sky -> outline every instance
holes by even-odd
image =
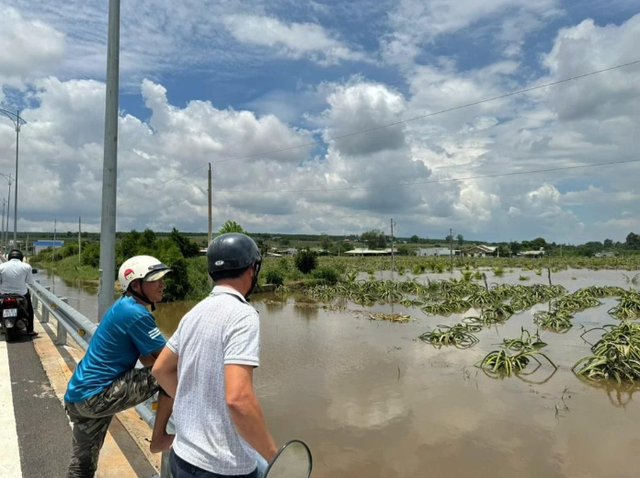
[[[605,163],[640,160],[640,64],[633,65],[449,112],[438,112],[640,59],[640,4],[635,0],[594,1],[528,0],[353,0],[349,1],[219,0],[122,0],[121,33],[117,229],[205,232],[207,227],[207,167],[212,165],[214,230],[231,218],[251,232],[357,234],[376,228],[388,232],[391,217],[396,221],[396,235],[444,238],[452,230],[468,239],[491,241],[526,240],[541,236],[554,242],[577,243],[608,238],[622,241],[630,231],[640,232],[639,162]],[[26,121],[20,137],[19,231],[52,231],[76,231],[79,215],[85,231],[100,231],[108,5],[105,0],[0,0],[0,109],[19,110]],[[15,171],[15,130],[8,118],[0,116],[0,174]],[[7,185],[0,179],[0,198],[6,197]]]

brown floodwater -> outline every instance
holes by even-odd
[[[366,308],[342,301],[347,310],[324,310],[305,300],[290,299],[282,304],[269,295],[258,295],[252,300],[261,317],[262,339],[261,367],[256,371],[256,387],[270,429],[279,443],[295,437],[306,441],[314,452],[314,478],[427,477],[454,478],[634,477],[639,475],[633,452],[640,448],[640,403],[633,387],[620,387],[610,383],[587,383],[575,377],[570,369],[576,361],[590,353],[589,345],[580,338],[583,329],[614,322],[606,313],[616,300],[604,299],[605,305],[576,314],[573,328],[567,334],[541,333],[548,345],[543,351],[560,367],[556,373],[547,364],[528,377],[492,378],[473,366],[488,352],[497,348],[505,337],[519,337],[521,325],[533,331],[533,311],[547,307],[543,305],[513,317],[507,323],[478,332],[480,343],[471,349],[435,348],[416,339],[421,333],[439,324],[455,324],[463,316],[435,317],[397,305]],[[629,286],[621,272],[572,270],[553,274],[552,279],[572,291],[591,285]],[[70,297],[69,303],[84,312],[95,309],[95,291],[59,281],[57,292]],[[156,314],[162,330],[169,336],[193,303],[161,304]],[[406,325],[368,320],[369,311],[409,312],[416,319]],[[546,271],[539,277],[534,272],[517,270],[500,278],[487,271],[488,281],[519,283],[520,274],[531,278],[522,284],[547,283]],[[450,274],[426,274],[417,280],[450,278]]]

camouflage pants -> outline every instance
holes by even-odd
[[[65,408],[73,426],[73,444],[72,457],[68,473],[68,478],[93,478],[97,469],[99,454],[104,442],[109,425],[114,415],[145,401],[152,396],[160,389],[151,372],[151,367],[129,370],[118,378],[109,386],[96,395],[77,403],[65,402]]]

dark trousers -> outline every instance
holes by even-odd
[[[252,473],[244,475],[222,475],[210,472],[197,467],[187,462],[178,456],[172,449],[170,456],[170,465],[173,478],[258,478],[258,473],[256,468]]]
[[[34,328],[34,312],[32,303],[31,298],[30,291],[27,291],[26,295],[24,297],[26,298],[27,304],[28,318],[29,316],[27,323],[27,333],[33,332]]]
[[[159,389],[157,382],[151,373],[151,367],[132,369],[124,374],[99,393],[81,402],[65,402],[65,408],[73,427],[73,436],[72,457],[68,473],[68,478],[93,478],[97,469],[99,454],[104,442],[111,420],[116,413],[131,408],[153,396]]]

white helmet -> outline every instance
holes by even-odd
[[[134,280],[141,279],[145,281],[157,281],[166,275],[171,269],[154,257],[145,255],[138,255],[127,260],[120,266],[118,277],[123,291],[127,291],[130,285]]]

